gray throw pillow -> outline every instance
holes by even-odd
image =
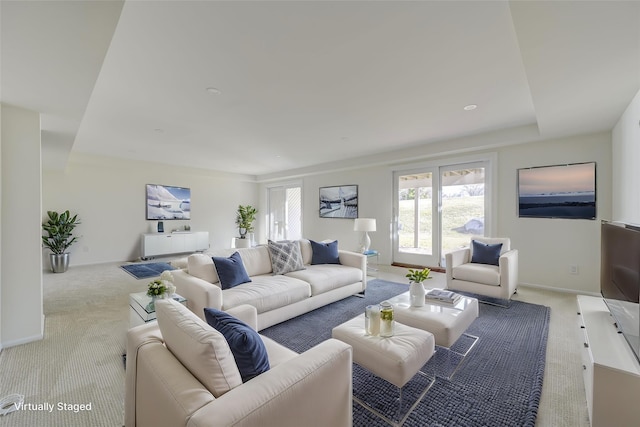
[[[274,275],[285,274],[294,271],[303,270],[304,266],[301,252],[299,242],[295,241],[288,241],[274,242],[270,240],[268,242],[268,249],[270,254],[272,269]]]

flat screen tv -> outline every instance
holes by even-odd
[[[623,335],[630,346],[636,357],[640,362],[640,306],[639,302],[640,290],[640,227],[626,224],[603,222],[601,228],[601,275],[600,279],[601,293],[618,329]]]
[[[519,217],[534,218],[596,219],[596,162],[582,163],[526,168],[518,169],[518,211]]]
[[[146,184],[146,220],[190,220],[190,201],[191,197],[190,188],[162,185],[150,184]]]

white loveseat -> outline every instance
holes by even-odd
[[[169,427],[280,426],[284,427],[313,426],[352,427],[352,348],[348,345],[332,338],[299,355],[264,336],[259,336],[265,346],[270,366],[268,370],[242,384],[234,357],[223,335],[212,328],[193,313],[175,301],[167,300],[157,303],[158,322],[152,322],[130,329],[127,335],[127,355],[125,399],[125,427]],[[255,329],[257,318],[255,308],[244,305],[228,312]]]
[[[248,304],[257,308],[257,327],[261,330],[328,304],[365,291],[366,285],[366,257],[360,253],[338,250],[340,264],[311,264],[313,252],[310,241],[302,238],[299,242],[304,269],[284,274],[273,275],[271,259],[267,246],[259,246],[251,248],[225,249],[207,253],[190,255],[187,260],[187,268],[172,272],[177,292],[187,299],[187,307],[204,320],[204,308],[210,307],[226,311],[243,304]],[[212,256],[228,257],[237,251],[240,256],[251,281],[228,289],[222,289],[217,275]]]

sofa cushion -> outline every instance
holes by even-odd
[[[268,243],[268,248],[271,259],[272,269],[274,275],[287,274],[285,273],[304,269],[299,242],[295,241],[286,241],[276,242],[269,240]]]
[[[251,282],[243,263],[242,259],[239,253],[236,251],[229,257],[212,257],[215,267],[222,289],[227,289],[239,285],[239,284]]]
[[[269,361],[266,348],[262,340],[256,331],[240,320],[229,314],[213,308],[204,308],[205,317],[208,324],[223,334],[226,339],[233,354],[243,382],[247,382],[254,377],[269,370]]]
[[[244,284],[223,291],[223,305],[222,309],[226,311],[241,304],[247,304],[255,306],[258,314],[286,306],[306,299],[311,296],[311,289],[309,284],[303,281],[290,277],[282,275],[263,275],[259,276],[253,276],[251,283]]]
[[[357,268],[338,264],[320,264],[316,265],[309,265],[303,270],[287,273],[286,277],[295,278],[303,281],[309,283],[312,295],[316,295],[344,286],[359,282],[363,280],[362,274],[362,270]]]
[[[217,398],[232,389],[242,384],[242,379],[233,355],[225,338],[222,334],[211,327],[183,305],[172,299],[157,300],[155,305],[158,325],[167,349]]]
[[[489,285],[500,286],[500,274],[499,267],[494,265],[471,263],[466,263],[452,269],[452,276],[454,279]]]
[[[209,256],[202,254],[192,254],[187,259],[187,270],[189,274],[213,284],[220,282],[211,256]]]
[[[253,276],[272,273],[272,267],[268,248],[264,245],[260,246],[249,248],[241,248],[237,250],[239,252],[246,270],[249,276]]]
[[[499,265],[499,259],[502,247],[502,243],[492,244],[476,241],[478,240],[472,240],[472,257],[471,262],[476,263],[494,265]]]
[[[340,264],[338,249],[338,241],[336,240],[332,242],[324,243],[311,240],[310,241],[312,249],[312,258],[311,265],[322,264]]]
[[[307,265],[311,264],[312,256],[312,249],[310,241],[307,239],[302,239],[298,240],[300,247],[301,252],[303,261],[303,265]]]
[[[267,352],[268,356],[269,362],[271,369],[281,364],[293,359],[298,356],[298,353],[290,349],[263,335],[259,335],[262,340]]]

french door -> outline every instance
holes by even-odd
[[[393,259],[394,263],[422,266],[444,266],[444,255],[460,247],[468,245],[472,237],[485,235],[487,219],[490,214],[489,203],[490,192],[489,175],[490,162],[485,161],[458,164],[440,165],[397,171],[394,174],[395,199],[393,237],[394,244]]]
[[[292,184],[290,185],[276,186],[268,188],[268,192],[267,196],[268,202],[268,230],[267,235],[268,239],[276,241],[281,240],[296,240],[302,238],[302,189],[300,184]]]

